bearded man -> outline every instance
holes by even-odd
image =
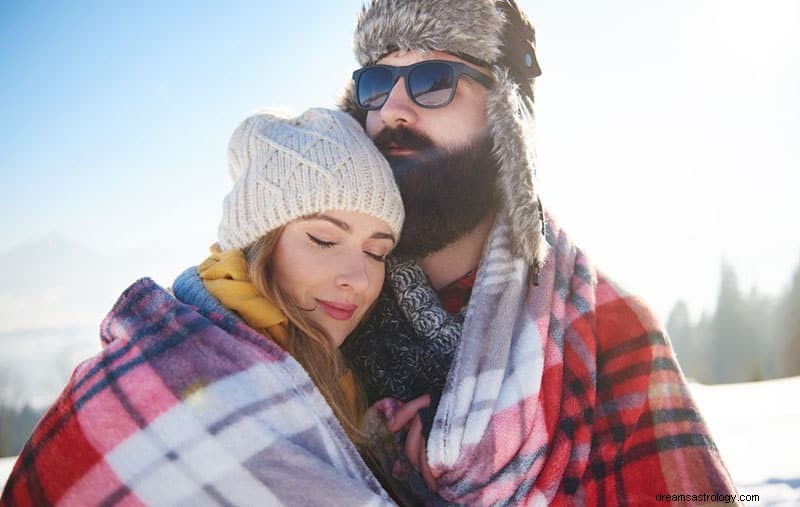
[[[362,67],[356,71],[341,106],[359,119],[392,166],[405,203],[406,223],[379,302],[366,323],[344,346],[372,401],[393,398],[400,402],[379,402],[391,432],[398,432],[402,459],[389,465],[413,503],[481,505],[586,504],[635,505],[655,502],[658,494],[688,494],[687,503],[701,503],[712,494],[732,495],[735,490],[689,392],[668,340],[649,308],[605,277],[543,208],[535,181],[532,136],[534,81],[541,73],[536,56],[533,27],[513,0],[373,0],[361,13],[355,36],[355,54]]]

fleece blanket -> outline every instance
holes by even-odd
[[[0,505],[281,505],[386,505],[392,503],[346,436],[325,401],[301,366],[289,355],[222,308],[198,308],[211,300],[193,269],[193,284],[199,300],[186,305],[148,279],[141,279],[125,291],[101,326],[102,352],[78,366],[60,397],[39,423],[22,452],[4,490]]]
[[[710,504],[734,500],[735,489],[690,394],[666,335],[647,306],[606,279],[551,218],[548,227],[549,256],[539,275],[539,286],[530,283],[528,268],[510,254],[509,227],[500,217],[489,238],[467,310],[462,332],[427,441],[427,459],[436,481],[436,494],[432,496],[416,473],[409,481],[418,498],[429,504],[498,505],[655,505],[666,494],[686,495],[687,503]]]

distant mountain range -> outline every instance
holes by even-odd
[[[0,288],[0,400],[19,404],[29,401],[36,405],[49,404],[58,392],[77,363],[100,349],[98,334],[99,324],[125,288],[138,278],[151,275],[158,283],[169,284],[175,275],[190,265],[169,250],[153,248],[116,255],[105,254],[57,234],[51,234],[0,253],[0,278],[5,282]],[[203,252],[198,252],[197,262],[201,261]]]
[[[176,253],[155,248],[115,255],[105,254],[57,234],[52,234],[0,253],[0,276],[5,282],[0,289],[0,332],[83,326],[97,326],[123,290],[139,277],[150,276],[160,283],[170,284],[176,274],[189,265],[185,260],[176,259]],[[203,252],[198,252],[195,264],[202,259]]]
[[[0,403],[18,407],[28,404],[36,408],[42,408],[50,404],[62,389],[73,370],[80,362],[95,354],[101,348],[98,335],[98,325],[91,327],[69,327],[19,331],[0,333]]]

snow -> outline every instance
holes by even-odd
[[[758,494],[760,500],[746,505],[793,506],[800,505],[800,440],[795,434],[800,425],[800,376],[785,379],[743,384],[712,385],[690,384],[690,388],[732,477],[741,494]],[[4,484],[16,458],[0,458],[0,489]]]
[[[4,457],[0,459],[0,492],[5,484],[6,480],[12,469],[16,458],[14,457]]]
[[[747,505],[762,505],[795,506],[800,505],[800,440],[796,435],[800,422],[800,376],[782,379],[751,383],[714,385],[690,384],[690,389],[718,447],[721,455],[740,493],[759,495],[759,501]]]

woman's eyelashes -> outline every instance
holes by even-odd
[[[368,255],[371,258],[378,262],[385,263],[386,259],[386,255],[376,254],[368,251],[364,251],[364,253]]]
[[[336,245],[336,242],[328,241],[323,240],[309,233],[306,233],[308,237],[313,243],[321,248],[330,248]],[[365,250],[364,253],[365,254],[372,259],[378,262],[385,263],[387,254],[380,254],[372,252]]]
[[[306,233],[310,240],[317,245],[322,248],[330,248],[337,244],[335,242],[325,241],[321,239],[316,237],[309,233]]]

